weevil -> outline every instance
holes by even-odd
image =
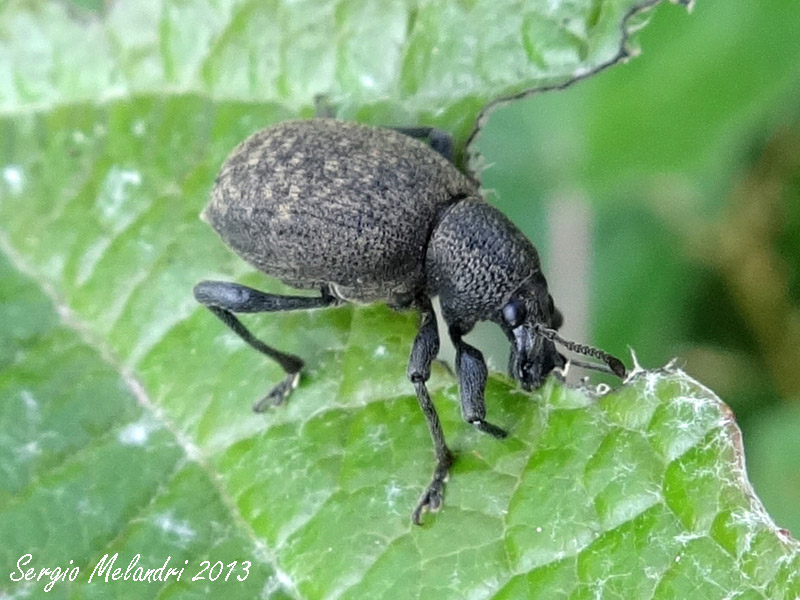
[[[286,376],[252,407],[258,412],[284,401],[298,383],[303,360],[256,339],[234,314],[314,309],[345,303],[384,302],[396,310],[415,309],[420,312],[420,324],[406,369],[433,440],[436,462],[433,476],[412,514],[413,523],[421,524],[422,512],[441,508],[447,474],[454,460],[426,386],[440,343],[432,298],[439,296],[442,316],[456,351],[455,364],[463,419],[485,433],[502,439],[507,432],[486,420],[484,393],[488,371],[481,352],[463,339],[479,320],[498,324],[510,342],[509,374],[525,389],[537,389],[552,370],[567,363],[555,345],[602,360],[602,364],[583,364],[624,377],[626,372],[622,361],[600,350],[564,340],[556,332],[563,322],[547,286],[536,248],[510,220],[481,197],[478,183],[451,163],[452,142],[447,134],[432,128],[379,128],[327,119],[284,122],[255,133],[235,148],[222,166],[202,216],[238,255],[266,274],[296,288],[320,290],[317,296],[275,295],[230,282],[200,281],[194,288],[195,298],[252,347],[280,364]]]

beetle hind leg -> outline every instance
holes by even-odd
[[[320,297],[285,296],[266,293],[236,283],[215,281],[201,281],[194,287],[194,295],[197,301],[205,306],[227,326],[251,347],[278,363],[286,373],[285,378],[253,405],[254,412],[261,412],[272,406],[281,404],[297,386],[304,363],[299,357],[273,348],[255,337],[233,313],[275,312],[319,308],[333,305],[338,301],[324,289]]]

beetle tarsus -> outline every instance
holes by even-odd
[[[421,497],[415,509],[412,514],[412,522],[417,525],[422,525],[422,514],[427,511],[432,512],[437,512],[441,507],[443,502],[445,482],[448,480],[449,469],[453,462],[453,456],[449,451],[438,461],[433,476],[432,480]]]
[[[271,389],[269,393],[253,405],[253,411],[257,413],[263,412],[271,407],[280,405],[288,398],[291,393],[298,385],[300,376],[300,371],[292,373],[288,373],[282,381]]]
[[[482,419],[478,419],[471,422],[479,431],[489,434],[496,438],[501,439],[507,437],[508,434],[507,431]]]

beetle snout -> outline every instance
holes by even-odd
[[[541,386],[548,375],[553,369],[565,365],[565,359],[556,349],[552,342],[538,335],[529,326],[523,325],[513,329],[515,343],[512,347],[509,365],[509,375],[520,383],[524,390],[536,389]]]

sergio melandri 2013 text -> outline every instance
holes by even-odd
[[[136,553],[125,567],[116,566],[120,553],[111,554],[106,554],[97,562],[88,578],[88,582],[101,581],[106,583],[119,581],[154,582],[180,581],[190,561],[184,560],[184,565],[171,567],[172,556],[168,556],[161,566],[152,567],[139,565],[141,554]],[[80,576],[80,569],[71,559],[65,566],[45,567],[37,568],[29,566],[34,556],[29,553],[20,557],[16,564],[16,570],[10,573],[10,581],[19,582],[45,581],[44,591],[49,593],[58,582],[74,581]],[[210,560],[202,560],[192,576],[191,581],[205,580],[214,581],[220,580],[227,581],[235,576],[235,580],[242,581],[247,579],[251,565],[250,561],[233,561],[227,564],[217,561],[212,564]]]

